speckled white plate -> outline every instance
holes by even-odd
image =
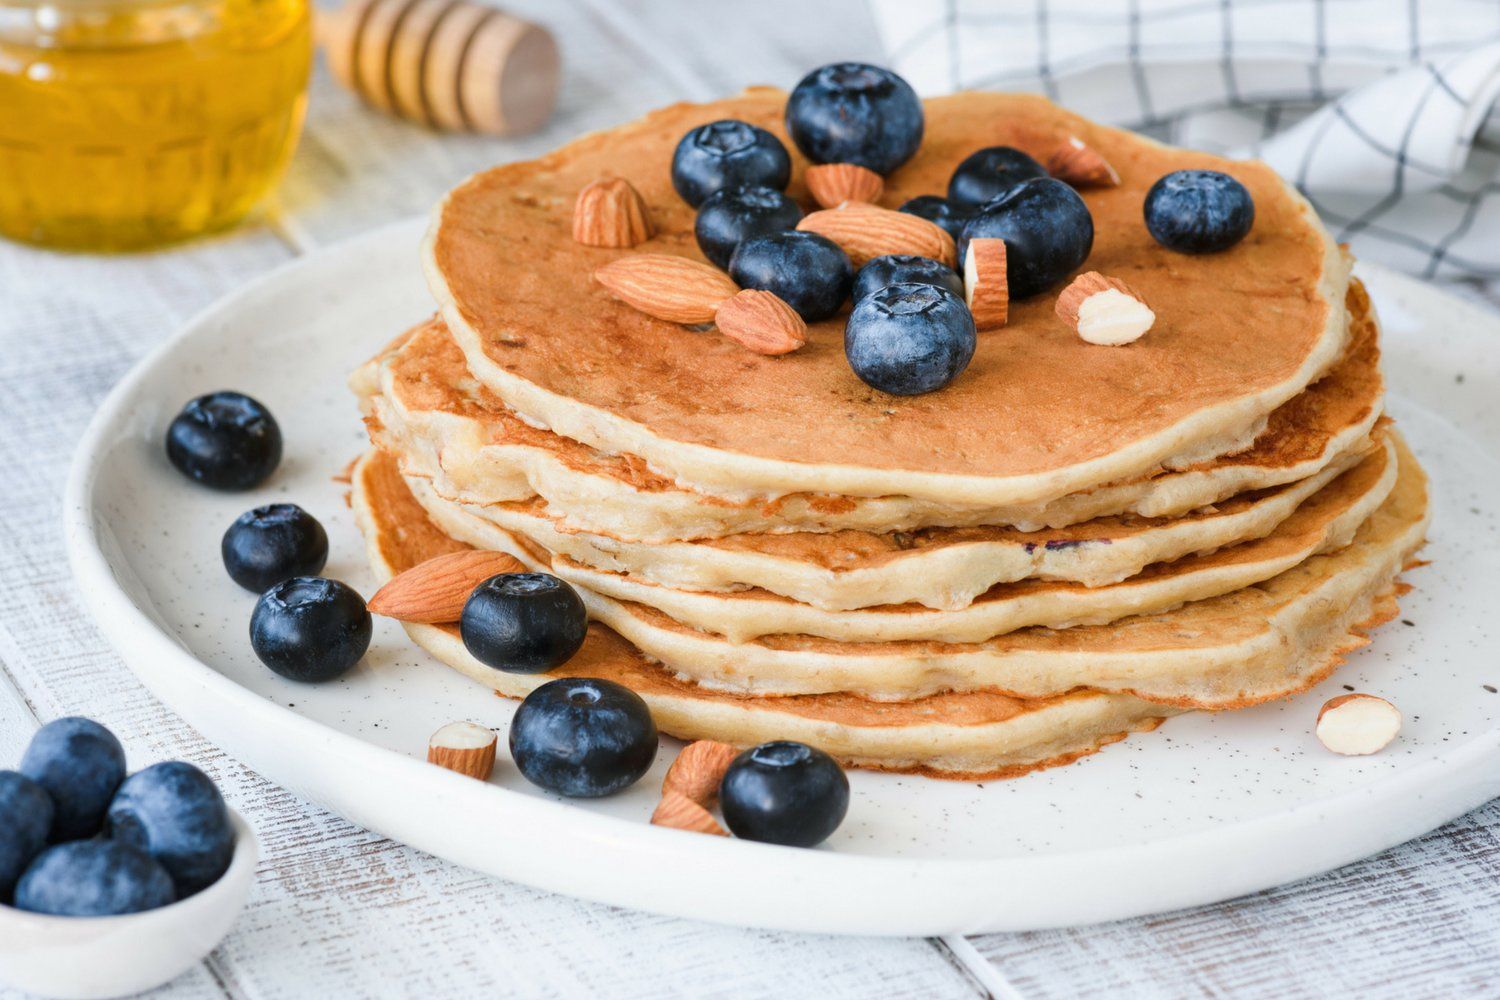
[[[78,453],[66,498],[65,525],[77,581],[100,626],[141,680],[196,727],[266,776],[374,830],[477,870],[610,904],[738,924],[845,933],[924,934],[1024,929],[1105,920],[1219,900],[1324,871],[1418,835],[1500,793],[1500,555],[1500,325],[1493,316],[1384,269],[1362,268],[1384,319],[1392,412],[1432,475],[1436,509],[1427,566],[1412,572],[1401,616],[1319,689],[1291,701],[1228,714],[1183,716],[1074,765],[1007,782],[957,783],[855,772],[851,814],[826,848],[800,851],[653,828],[647,822],[672,747],[636,787],[605,803],[569,803],[530,788],[504,759],[487,786],[425,764],[426,737],[445,721],[470,718],[504,730],[513,706],[432,661],[383,620],[365,662],[337,683],[303,687],[270,674],[253,656],[246,637],[253,598],[230,582],[218,559],[220,533],[242,509],[273,500],[296,500],[326,524],[333,548],[327,571],[369,594],[373,584],[336,474],[363,448],[364,436],[344,375],[406,325],[433,310],[416,261],[423,221],[414,220],[296,262],[217,305],[139,365],[104,402]],[[269,486],[241,496],[195,488],[168,466],[160,444],[166,423],[188,397],[217,388],[242,389],[269,404],[285,431],[286,459]],[[1401,739],[1375,758],[1340,758],[1323,751],[1310,733],[1318,705],[1347,687],[1388,696],[1406,713]]]

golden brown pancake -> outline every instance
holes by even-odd
[[[1095,245],[1086,267],[1129,281],[1157,311],[1157,325],[1144,339],[1121,349],[1086,344],[1054,317],[1052,293],[1012,304],[1010,325],[983,335],[968,371],[942,391],[905,399],[873,391],[854,377],[842,353],[842,316],[811,326],[807,347],[778,359],[752,354],[725,338],[654,319],[612,298],[590,276],[595,267],[630,252],[581,246],[571,238],[570,215],[578,189],[604,175],[624,176],[643,194],[659,234],[634,250],[700,257],[692,236],[693,211],[674,194],[668,174],[672,148],[690,127],[719,118],[738,117],[782,135],[783,92],[758,88],[723,102],[668,107],[632,124],[583,138],[543,158],[485,170],[455,189],[436,210],[425,257],[429,281],[474,377],[531,421],[605,451],[637,455],[663,476],[707,490],[921,497],[955,505],[994,506],[1042,501],[1151,471],[1169,460],[1233,450],[1252,438],[1265,416],[1330,368],[1345,347],[1347,264],[1305,201],[1265,166],[1164,147],[1127,132],[1104,128],[1031,96],[969,93],[927,101],[926,137],[916,157],[889,178],[883,204],[942,190],[955,164],[979,147],[1005,142],[1042,156],[1073,135],[1101,151],[1123,176],[1120,187],[1083,192],[1096,222]],[[1245,240],[1223,253],[1188,257],[1160,248],[1143,227],[1144,192],[1164,173],[1189,166],[1222,170],[1246,184],[1256,201],[1256,224]],[[796,151],[791,195],[807,200]]]

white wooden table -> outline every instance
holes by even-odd
[[[1500,802],[1491,804],[1418,841],[1322,877],[1227,904],[1085,929],[936,940],[865,940],[744,931],[634,913],[566,899],[480,876],[363,831],[264,781],[199,736],[140,687],[92,627],[69,576],[58,528],[60,492],[73,447],[97,402],[134,361],[200,308],[255,276],[310,250],[390,220],[425,212],[443,190],[477,168],[546,150],[579,132],[615,123],[672,100],[712,98],[756,81],[790,85],[808,68],[836,58],[880,58],[878,41],[860,3],[757,2],[710,10],[688,0],[510,0],[510,8],[554,26],[565,50],[566,76],[558,115],[545,132],[514,142],[436,135],[369,113],[319,74],[306,136],[276,205],[264,217],[220,238],[153,255],[109,259],[59,255],[0,244],[0,741],[0,762],[15,761],[35,725],[65,713],[99,717],[123,738],[133,764],[180,756],[208,770],[260,833],[264,856],[250,906],[229,938],[200,966],[160,992],[171,997],[476,996],[1073,997],[1358,995],[1412,998],[1497,994],[1500,977]],[[1493,290],[1473,285],[1465,293],[1500,303]]]

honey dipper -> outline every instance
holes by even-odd
[[[559,53],[550,31],[474,0],[350,0],[339,9],[319,15],[318,33],[334,77],[377,108],[433,127],[507,135],[531,132],[546,122],[555,105],[559,75]]]

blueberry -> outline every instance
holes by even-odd
[[[828,754],[799,742],[779,741],[766,743],[738,755],[729,766],[720,785],[721,808],[728,828],[739,838],[783,845],[813,847],[827,839],[838,827],[848,811],[849,784],[841,768]]]
[[[1046,169],[1028,154],[1009,146],[995,146],[981,149],[964,159],[955,170],[950,179],[947,196],[949,203],[961,210],[976,211],[994,199],[1008,193],[1023,181],[1048,176]]]
[[[130,776],[121,786],[108,810],[107,827],[110,838],[143,850],[164,867],[171,876],[179,899],[188,897],[214,883],[227,870],[235,848],[235,836],[223,798],[212,780],[195,766],[180,760],[156,764]]]
[[[740,287],[771,291],[788,303],[808,322],[824,319],[836,313],[848,295],[853,281],[854,269],[846,253],[829,239],[814,233],[796,230],[743,241],[729,263],[729,272]]]
[[[899,211],[915,215],[933,222],[945,230],[956,240],[961,238],[964,227],[972,216],[972,212],[957,207],[941,196],[931,195],[922,195],[910,199],[901,205]]]
[[[644,700],[630,689],[608,680],[589,678],[565,678],[547,682],[530,693],[516,711],[510,728],[509,745],[515,763],[525,778],[542,788],[570,797],[599,797],[613,794],[636,782],[653,764],[659,745],[658,730]]]
[[[699,246],[707,258],[718,267],[727,269],[734,250],[744,239],[793,229],[804,214],[797,203],[780,191],[768,186],[723,188],[702,202],[695,223],[695,234]]]
[[[494,575],[477,586],[464,605],[459,628],[466,648],[477,659],[495,669],[511,673],[533,674],[546,672],[567,662],[581,648],[587,632],[587,617],[583,603],[574,588],[557,577],[541,572]]]
[[[953,269],[940,261],[915,255],[886,255],[869,260],[856,274],[852,292],[852,300],[856,304],[873,292],[892,284],[903,283],[927,284],[946,289],[962,299],[965,294],[964,282]]]
[[[372,628],[371,617],[360,594],[340,581],[316,577],[292,577],[271,587],[259,598],[251,617],[250,636],[253,649],[264,664],[283,677],[302,682],[319,682],[338,678],[357,663],[368,649]]]
[[[45,790],[52,800],[54,811],[49,839],[56,842],[92,837],[100,830],[110,799],[126,776],[125,752],[118,740],[109,730],[92,720],[80,717],[63,717],[49,723],[38,730],[24,754],[18,770]]]
[[[40,785],[17,771],[0,771],[0,903],[9,900],[17,880],[36,855],[45,847],[52,822],[54,809],[50,796]]]
[[[328,537],[319,522],[296,504],[282,503],[257,507],[239,516],[226,531],[221,542],[221,555],[228,574],[239,585],[256,593],[262,593],[271,586],[292,576],[312,576],[320,572],[326,563],[328,552]]]
[[[277,468],[282,452],[282,437],[277,423],[265,405],[239,392],[221,391],[198,397],[187,403],[169,425],[166,437],[166,449],[170,462],[188,478],[217,490],[236,491],[249,489],[262,483]]]
[[[168,872],[145,852],[127,844],[100,839],[60,844],[41,853],[22,876],[16,888],[15,905],[20,910],[63,916],[108,916],[140,912],[166,906],[175,900],[173,884]]]
[[[811,72],[800,81],[787,100],[785,117],[787,129],[798,148],[815,163],[854,163],[884,175],[890,173],[914,156],[921,142],[924,125],[923,107],[915,92],[903,78],[885,69],[861,63],[849,62],[826,65]]]
[[[790,157],[783,143],[770,132],[742,121],[725,119],[694,128],[684,135],[674,152],[671,169],[673,185],[681,197],[695,208],[716,192],[726,187],[764,186],[783,191],[789,182],[791,171]]]
[[[1152,236],[1164,247],[1178,252],[1195,254],[1221,251],[1239,242],[1252,228],[1255,212],[1252,197],[1243,184],[1227,174],[1205,170],[1182,170],[1167,174],[1158,180],[1148,192],[1144,204],[1145,223]]]
[[[1083,264],[1091,251],[1094,233],[1092,216],[1081,197],[1069,185],[1050,177],[1024,181],[1007,194],[985,206],[966,226],[959,248],[959,258],[962,263],[969,239],[980,237],[1002,238],[1006,243],[1009,293],[1013,300],[1032,296],[1055,284]]]
[[[854,307],[845,327],[845,354],[855,374],[868,385],[894,395],[918,395],[944,387],[966,368],[977,346],[974,321],[963,300],[947,290],[928,284],[903,283],[890,285],[873,292]]]

